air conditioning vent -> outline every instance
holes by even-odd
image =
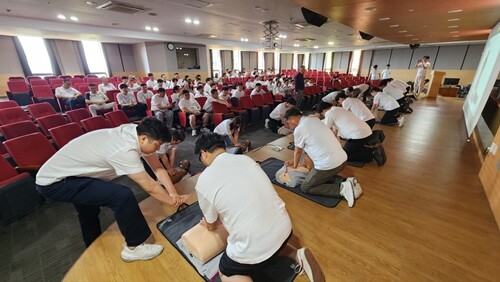
[[[204,8],[207,8],[213,6],[213,4],[209,2],[201,0],[192,0],[185,3],[183,4],[190,7],[201,9]]]
[[[135,14],[139,14],[145,12],[146,10],[145,8],[122,3],[115,1],[109,1],[97,7],[96,8],[96,9],[108,11],[111,11],[119,13],[130,14],[130,15]]]
[[[317,39],[311,38],[296,38],[293,40],[301,42],[310,42],[315,40]]]

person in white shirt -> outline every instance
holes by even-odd
[[[154,79],[154,74],[152,73],[148,73],[148,81],[146,83],[148,88],[153,88],[154,90],[154,88],[157,84],[157,83]]]
[[[384,108],[385,113],[380,122],[381,124],[386,125],[396,125],[402,126],[404,123],[404,116],[400,116],[398,113],[400,107],[397,101],[391,96],[387,94],[382,92],[380,88],[374,88],[372,94],[375,93],[374,99],[371,111],[374,112],[380,107]]]
[[[300,188],[304,193],[323,196],[342,197],[346,199],[349,207],[353,207],[355,201],[361,194],[361,187],[356,178],[352,177],[346,179],[338,175],[345,167],[347,163],[347,155],[336,138],[331,130],[320,120],[316,117],[304,117],[298,109],[292,108],[286,112],[285,117],[289,125],[293,130],[295,147],[293,159],[284,163],[294,169],[298,166],[301,157],[304,151],[313,162],[314,167],[306,177]]]
[[[191,98],[191,94],[187,89],[182,91],[183,98],[179,102],[179,106],[180,110],[188,115],[190,125],[192,129],[192,136],[196,136],[197,132],[196,131],[196,120],[201,118],[202,122],[202,127],[201,131],[206,132],[210,132],[210,130],[206,128],[209,120],[209,113],[201,113],[201,107],[197,101],[193,98]]]
[[[335,91],[331,92],[322,98],[322,101],[327,103],[334,104],[335,98],[336,98],[338,94],[342,93],[345,94],[344,90],[339,90],[341,91]]]
[[[361,84],[353,87],[349,87],[343,90],[345,91],[345,92],[348,96],[360,99],[364,102],[365,102],[368,96],[370,96],[371,91],[370,89],[370,85],[368,84]],[[353,91],[356,89],[358,89],[358,91]]]
[[[102,83],[98,85],[98,91],[102,92],[102,93],[106,94],[106,92],[112,90],[116,90],[116,87],[112,84],[108,82],[108,78],[103,76],[101,79]]]
[[[385,69],[381,71],[381,79],[387,79],[391,78],[390,65],[391,64],[387,64]]]
[[[409,106],[409,105],[404,94],[404,91],[390,83],[393,79],[388,79],[384,80],[381,80],[379,84],[379,88],[381,88],[383,92],[391,96],[397,101],[400,106],[400,112],[410,113],[414,111]]]
[[[378,65],[373,65],[370,71],[369,78],[370,76],[370,81],[380,80],[378,79],[380,79],[380,75],[378,71]]]
[[[221,104],[228,108],[232,107],[230,106],[232,105],[225,100],[219,97],[219,93],[217,89],[212,89],[211,92],[211,96],[207,98],[207,99],[203,107],[203,110],[208,113],[212,113],[213,112],[212,103],[216,103]]]
[[[129,80],[128,84],[127,84],[130,91],[134,92],[138,92],[141,88],[141,85],[138,83],[136,78],[135,77],[131,77]]]
[[[272,90],[273,95],[280,95],[284,96],[285,94],[285,90],[282,85],[282,83],[281,81],[277,81],[273,89]]]
[[[242,83],[238,83],[236,86],[238,87],[232,91],[232,98],[240,99],[240,98],[244,96],[245,92],[243,89],[243,85]]]
[[[341,104],[343,108],[352,112],[356,117],[365,122],[372,128],[373,128],[376,122],[375,116],[373,114],[362,101],[356,98],[347,97],[344,93],[339,93],[335,99],[336,104]]]
[[[265,127],[270,129],[273,133],[278,133],[279,129],[284,126],[287,128],[290,128],[287,123],[285,117],[285,115],[286,111],[296,106],[296,102],[294,98],[288,98],[285,102],[278,104],[275,108],[270,114],[268,119],[266,119],[265,123]]]
[[[162,88],[166,89],[167,88],[164,82],[164,80],[160,79],[158,79],[156,85],[152,88],[155,90],[159,90],[157,89]]]
[[[215,84],[213,80],[211,79],[213,78],[206,78],[206,82],[203,88],[203,92],[208,93],[206,94],[210,94],[210,90],[212,89],[212,85]]]
[[[346,140],[343,148],[347,155],[347,160],[353,162],[359,162],[370,163],[375,157],[377,164],[382,165],[384,162],[384,156],[385,152],[381,144],[373,148],[368,146],[371,140],[372,135],[372,131],[368,124],[359,119],[351,112],[341,107],[336,107],[329,103],[321,102],[317,111],[325,116],[324,121],[325,125],[332,130],[335,135],[340,136]]]
[[[247,80],[245,84],[245,89],[253,89],[254,87],[254,82],[252,82],[250,77],[247,77]]]
[[[152,98],[154,94],[149,90],[147,84],[144,84],[144,83],[139,86],[141,86],[141,90],[137,93],[137,101],[147,107],[147,100]]]
[[[172,129],[174,112],[172,110],[172,106],[169,102],[167,95],[166,97],[165,89],[159,88],[157,93],[152,97],[151,102],[151,111],[154,112],[154,116],[159,120],[165,123],[169,129]]]
[[[134,95],[131,91],[130,93],[127,84],[120,84],[120,93],[116,97],[118,104],[128,117],[133,119],[137,118],[141,118],[146,116],[146,109],[142,105],[138,104]]]
[[[427,69],[430,68],[429,56],[425,56],[421,59],[417,60],[417,62],[415,66],[416,69],[417,67],[417,72],[414,84],[414,93],[417,95],[422,92],[423,92],[424,83]]]
[[[205,93],[204,90],[204,86],[200,84],[201,85],[198,85],[194,91],[194,96],[195,98],[204,97],[209,98],[210,96],[209,94],[210,92]]]
[[[90,90],[86,95],[85,103],[88,105],[89,111],[93,117],[97,116],[97,111],[99,110],[103,110],[114,109],[116,104],[114,103],[116,102],[109,102],[109,98],[103,93],[99,91],[97,91],[97,88],[95,84],[89,84],[89,90]]]
[[[214,230],[218,225],[222,224],[229,234],[227,241],[227,246],[220,260],[219,269],[222,281],[252,281],[249,275],[260,270],[271,263],[277,256],[287,256],[297,261],[299,266],[298,272],[305,271],[310,281],[324,282],[325,278],[311,251],[306,248],[298,249],[288,242],[292,233],[292,224],[283,201],[278,195],[269,179],[260,166],[252,159],[244,155],[235,155],[226,153],[224,141],[220,135],[213,133],[204,133],[196,140],[194,152],[199,155],[200,161],[207,167],[199,177],[195,187],[203,217],[201,224],[209,230]]]
[[[231,98],[231,94],[229,92],[229,88],[227,86],[223,86],[221,91],[219,95],[219,99],[220,98],[226,101],[227,101]]]
[[[80,92],[71,86],[71,79],[67,78],[63,80],[63,85],[56,88],[55,93],[55,97],[62,100],[60,101],[67,106],[71,110],[81,108],[85,108],[85,99]]]
[[[163,124],[154,118],[145,118],[139,125],[127,124],[114,128],[98,130],[87,133],[74,139],[56,152],[50,159],[45,162],[36,175],[37,191],[50,200],[72,203],[77,211],[85,244],[87,248],[101,233],[99,214],[101,207],[107,207],[111,209],[121,232],[125,239],[125,243],[121,255],[122,260],[127,262],[152,259],[161,253],[164,248],[160,245],[151,244],[154,240],[152,233],[140,209],[133,192],[125,186],[110,181],[122,175],[127,176],[158,201],[173,206],[180,206],[189,196],[178,194],[167,173],[154,154],[162,144],[171,140],[169,129]],[[145,170],[141,157],[145,159],[165,188],[152,179]]]
[[[314,86],[315,84],[313,79],[311,78],[309,78],[306,83],[305,86],[307,87]]]
[[[255,86],[256,87],[252,90],[251,95],[263,94],[266,92],[262,89],[262,85],[260,83],[256,83]]]
[[[236,146],[234,147],[240,146],[239,140],[239,135],[241,128],[243,125],[243,121],[241,117],[237,116],[237,117],[230,119],[223,120],[220,124],[215,127],[214,132],[215,133],[222,136],[227,147],[232,146]]]
[[[189,160],[183,160],[179,162],[179,166],[176,166],[175,160],[176,156],[177,146],[185,140],[185,133],[181,130],[172,130],[171,135],[172,137],[170,142],[162,144],[159,149],[156,153],[160,161],[167,171],[173,184],[175,184],[184,179],[190,177],[188,172],[190,165]]]

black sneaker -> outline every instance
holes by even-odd
[[[378,166],[382,166],[385,164],[386,160],[386,156],[385,151],[382,145],[379,146],[373,149],[373,157],[377,163]]]

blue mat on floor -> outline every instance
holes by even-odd
[[[192,260],[193,258],[189,257],[181,250],[177,244],[183,234],[197,224],[198,224],[203,216],[198,203],[197,202],[190,205],[183,205],[180,210],[158,223],[157,227],[166,238],[196,270],[195,264]],[[290,282],[294,280],[297,274],[293,271],[296,264],[295,261],[287,257],[277,257],[275,262],[262,270],[251,275],[253,281],[260,282]],[[202,278],[206,281],[221,281],[218,275],[214,278],[208,277],[199,273]]]
[[[261,168],[262,168],[273,184],[275,184],[305,198],[323,206],[332,208],[336,206],[341,200],[341,198],[337,198],[333,197],[323,196],[307,194],[302,191],[299,186],[291,188],[276,181],[275,176],[276,172],[284,165],[284,162],[275,158],[268,158],[260,163]]]

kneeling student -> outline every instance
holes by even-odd
[[[402,126],[404,123],[404,116],[399,116],[398,112],[400,108],[399,104],[393,97],[388,95],[389,94],[384,93],[377,88],[374,88],[372,94],[375,93],[374,100],[372,108],[372,113],[376,111],[381,105],[386,112],[380,121],[381,124],[388,125],[395,125]]]
[[[323,282],[325,279],[320,267],[310,250],[306,248],[298,249],[289,243],[292,233],[292,224],[283,201],[276,192],[271,182],[265,173],[255,161],[244,155],[235,155],[226,153],[224,140],[220,135],[213,133],[203,133],[196,141],[194,151],[206,168],[199,177],[195,188],[198,196],[199,205],[204,217],[200,223],[209,230],[213,230],[221,223],[229,234],[226,249],[221,258],[219,265],[219,270],[222,281],[252,281],[251,274],[272,264],[275,258],[279,256],[288,256],[298,262],[302,271],[306,273],[310,281]]]
[[[176,155],[177,145],[183,142],[185,138],[184,132],[180,130],[172,130],[171,133],[172,138],[169,143],[165,143],[161,145],[159,150],[156,152],[160,161],[167,171],[173,184],[177,183],[185,177],[188,173],[189,168],[190,164],[188,160],[184,160],[179,163],[179,167],[175,167],[175,161]]]
[[[286,123],[285,115],[286,111],[296,106],[296,102],[294,98],[289,98],[284,102],[277,105],[275,109],[271,112],[268,119],[266,119],[266,128],[268,128],[273,132],[277,133],[280,128],[284,127],[288,128],[287,121]]]
[[[365,122],[372,128],[373,128],[376,122],[375,117],[368,107],[360,100],[355,98],[347,97],[346,93],[339,93],[335,98],[335,102],[340,105],[345,109],[352,112],[356,117]]]

